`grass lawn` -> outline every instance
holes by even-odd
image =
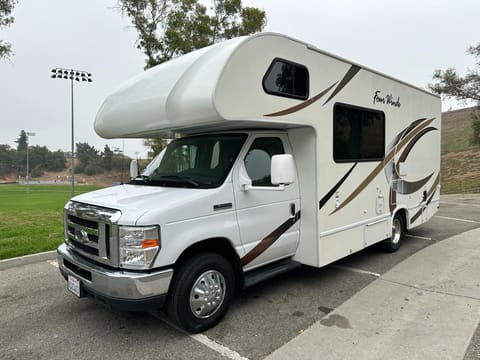
[[[66,202],[70,199],[71,191],[70,185],[30,185],[30,191],[26,192],[26,186],[13,184],[11,185],[0,185],[0,259],[3,259],[46,251],[55,249],[63,240],[63,208]],[[76,194],[98,189],[98,186],[79,186],[74,189]]]

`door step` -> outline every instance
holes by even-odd
[[[290,259],[284,259],[268,265],[263,266],[257,269],[251,270],[245,274],[244,288],[249,287],[261,282],[265,280],[300,267],[303,266],[299,263]]]

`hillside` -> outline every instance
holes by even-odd
[[[480,192],[480,147],[471,145],[470,138],[472,133],[470,116],[473,111],[480,110],[480,107],[472,107],[461,109],[442,113],[442,148],[441,171],[441,177],[442,193]]]

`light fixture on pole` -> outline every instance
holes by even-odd
[[[71,196],[73,197],[75,193],[75,167],[74,162],[75,154],[74,131],[74,104],[73,85],[73,81],[81,82],[92,82],[92,74],[86,71],[72,69],[60,68],[55,68],[51,70],[51,78],[65,79],[70,80],[71,84]]]
[[[35,136],[35,133],[33,132],[26,132],[26,152],[27,162],[26,167],[27,165],[26,172],[27,190],[28,193],[29,191],[29,180],[30,176],[29,171],[29,137]]]

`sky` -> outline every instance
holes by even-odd
[[[28,142],[32,145],[46,146],[51,150],[69,151],[71,147],[71,125],[70,80],[50,79],[50,70],[56,67],[71,68],[91,72],[93,82],[74,82],[74,104],[75,142],[86,142],[101,150],[108,144],[110,148],[124,151],[129,157],[146,157],[147,150],[139,139],[102,139],[94,132],[93,123],[97,111],[108,94],[129,78],[143,71],[145,57],[136,47],[137,36],[127,17],[122,16],[116,8],[116,0],[20,0],[14,10],[15,23],[9,28],[0,31],[0,39],[11,42],[15,55],[8,60],[0,60],[0,144],[7,144],[14,148],[21,130],[36,133]],[[480,12],[480,0],[399,0],[395,1],[351,0],[294,0],[242,0],[243,5],[261,8],[267,12],[267,31],[282,33],[312,44],[321,49],[423,88],[431,82],[434,70],[455,67],[461,73],[474,66],[474,58],[465,52],[468,47],[480,42],[478,19]],[[469,106],[446,100],[442,105],[443,111]]]

